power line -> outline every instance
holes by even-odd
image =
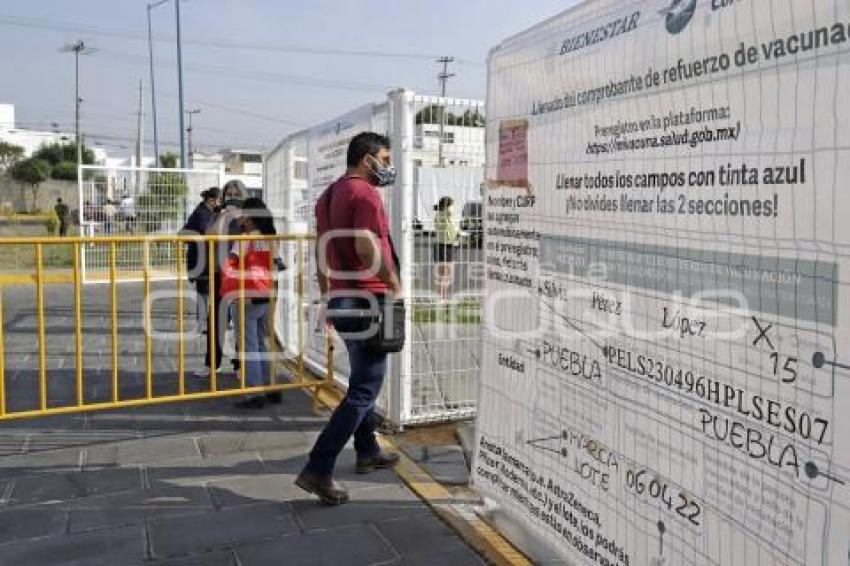
[[[227,106],[198,99],[193,99],[190,101],[194,104],[227,112],[242,115],[248,116],[268,121],[271,121],[300,128],[307,127],[307,124],[287,119],[262,114],[237,108]]]
[[[303,46],[292,46],[218,40],[214,41],[196,38],[183,40],[183,44],[201,47],[276,52],[307,55],[407,59],[427,61],[433,60],[437,55],[432,54],[408,52],[393,52],[369,50],[359,50],[328,48],[318,48]],[[102,28],[69,22],[60,22],[39,18],[26,18],[0,13],[0,25],[23,27],[52,31],[81,33],[126,39],[137,41],[147,41],[147,36],[128,30],[120,30],[116,28]],[[464,65],[483,67],[483,62],[457,58],[456,63]],[[172,42],[173,38],[154,35],[153,40],[159,42]]]
[[[448,80],[457,75],[448,72],[448,65],[454,61],[454,57],[448,56],[444,56],[436,60],[437,63],[442,64],[442,72],[438,74],[438,79],[441,85],[441,95],[443,106],[440,113],[440,123],[438,151],[439,154],[438,161],[440,167],[444,166],[443,146],[445,141],[446,106],[445,101]]]
[[[345,82],[308,76],[277,73],[255,70],[246,70],[220,65],[195,63],[184,66],[188,69],[198,72],[220,76],[225,74],[229,77],[235,77],[264,82],[325,88],[374,93],[377,92],[384,93],[393,88],[388,85],[382,85],[363,83]],[[102,50],[102,57],[120,62],[144,62],[147,58],[141,55],[115,50]],[[155,61],[161,65],[171,65],[173,61],[160,58]]]

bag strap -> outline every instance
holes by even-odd
[[[326,221],[327,229],[331,230],[331,217],[332,203],[335,183],[328,188],[328,194],[326,206]],[[397,276],[400,276],[400,264],[393,241],[392,236],[388,234],[388,239],[393,262],[393,266]],[[344,257],[337,245],[336,238],[332,238],[330,240],[336,254],[339,258],[340,262],[344,263]]]

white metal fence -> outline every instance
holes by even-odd
[[[279,228],[291,232],[311,232],[314,228],[313,204],[323,190],[345,170],[345,148],[353,135],[369,129],[391,137],[393,158],[399,174],[396,185],[382,193],[402,266],[403,287],[409,300],[408,343],[403,352],[390,358],[387,383],[378,405],[393,422],[401,425],[463,418],[475,415],[480,347],[480,303],[482,286],[481,229],[481,189],[484,167],[484,109],[481,101],[421,96],[402,90],[390,93],[385,101],[367,105],[312,128],[290,135],[264,157],[264,184],[269,205],[279,219]],[[292,249],[284,252],[288,264],[294,268],[286,271],[278,313],[279,340],[292,352],[305,348],[309,362],[322,370],[326,365],[323,333],[316,322],[318,291],[311,251],[299,258]],[[443,196],[454,199],[453,223],[462,231],[458,245],[452,248],[453,262],[436,254],[437,236],[434,230],[434,208]],[[343,384],[348,371],[345,347],[338,345],[334,365]],[[305,304],[296,305],[294,291],[299,284],[306,285]]]
[[[219,170],[206,170],[126,167],[111,167],[83,164],[79,178],[79,202],[81,233],[86,237],[163,234],[177,234],[187,217],[199,202],[201,191],[213,186],[220,186],[223,180]],[[109,263],[109,245],[91,245],[81,249],[84,280],[89,281],[105,280]],[[174,277],[176,247],[172,245],[156,245],[150,251],[148,262],[152,278]],[[123,278],[132,278],[134,272],[140,274],[145,260],[142,245],[120,247],[116,264]]]

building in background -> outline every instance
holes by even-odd
[[[62,144],[75,142],[74,132],[65,132],[59,131],[58,126],[53,131],[37,130],[21,127],[16,124],[15,104],[1,103],[0,108],[0,141],[23,147],[26,157],[30,156],[36,151],[43,146],[57,143]],[[103,148],[91,147],[95,158],[95,162],[100,164],[105,162],[107,158],[107,153]]]

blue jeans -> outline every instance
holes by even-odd
[[[354,447],[358,456],[369,456],[377,454],[380,450],[375,437],[374,407],[385,377],[388,354],[374,351],[366,344],[366,337],[349,335],[367,331],[372,323],[364,316],[356,316],[357,312],[371,308],[368,299],[361,297],[334,297],[329,301],[328,310],[329,318],[334,327],[342,336],[348,352],[350,367],[350,374],[348,388],[345,396],[330,418],[310,454],[307,469],[318,475],[330,475],[333,471],[336,459],[350,438],[354,435]]]
[[[269,326],[268,319],[269,303],[254,303],[247,298],[244,306],[245,316],[245,356],[246,386],[261,386],[269,384],[269,366],[267,340],[269,339]],[[238,301],[233,304],[234,336],[236,340],[236,350],[239,351],[241,326],[240,319],[240,311]]]

